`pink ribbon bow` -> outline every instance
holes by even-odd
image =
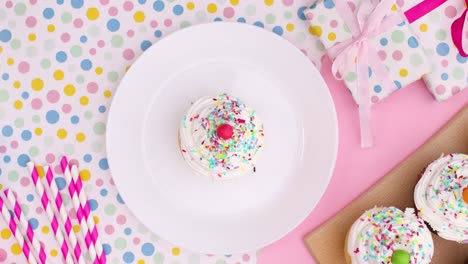
[[[463,50],[463,29],[468,13],[468,0],[465,0],[465,9],[461,16],[454,21],[451,27],[451,33],[453,41],[459,52],[461,56],[466,57],[468,57],[467,51]]]
[[[384,89],[388,92],[398,89],[395,84],[390,78],[386,69],[379,57],[374,47],[368,43],[369,39],[386,31],[405,21],[403,16],[399,13],[390,11],[395,1],[388,0],[384,0],[375,5],[370,1],[362,1],[356,15],[349,7],[347,1],[335,0],[336,8],[350,30],[353,36],[352,38],[339,43],[328,49],[328,53],[333,60],[332,69],[333,74],[339,79],[355,69],[357,76],[357,98],[359,109],[361,136],[361,147],[372,147],[372,131],[371,120],[370,83],[369,81],[371,73],[375,75]]]

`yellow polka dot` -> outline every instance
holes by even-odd
[[[0,185],[0,190],[4,189],[3,188],[3,185],[1,183]]]
[[[22,101],[18,100],[17,99],[14,103],[14,107],[15,109],[20,110],[23,106],[23,105]]]
[[[102,67],[96,67],[95,72],[97,75],[101,75],[103,72],[103,71]]]
[[[328,38],[330,41],[334,41],[336,38],[336,34],[333,32],[332,32],[328,34]]]
[[[42,79],[38,78],[36,78],[31,81],[31,86],[33,90],[38,91],[42,90],[43,86],[44,88],[44,83]]]
[[[54,79],[57,80],[62,80],[64,77],[64,72],[61,70],[56,70],[53,75]]]
[[[13,87],[17,89],[21,87],[21,83],[18,81],[16,81],[13,83]]]
[[[188,2],[186,6],[188,10],[193,10],[195,8],[195,4],[192,2]]]
[[[231,5],[235,6],[239,4],[239,0],[230,0]]]
[[[94,222],[96,224],[98,224],[100,220],[99,217],[95,216],[93,216]]]
[[[99,16],[99,10],[97,8],[93,7],[90,8],[89,7],[86,13],[87,18],[90,20],[96,20]]]
[[[11,252],[15,255],[20,255],[22,252],[22,250],[19,244],[18,243],[14,243],[11,247]]]
[[[5,239],[5,240],[10,238],[11,236],[11,230],[10,232],[9,228],[5,228],[1,230],[0,234],[3,239]]]
[[[217,5],[213,3],[210,3],[209,5],[208,3],[207,10],[209,13],[215,13],[217,10]]]
[[[57,132],[57,136],[59,139],[63,139],[67,137],[67,131],[64,129],[59,129]]]
[[[45,175],[44,170],[42,166],[36,166],[37,172],[38,170],[39,178],[44,178]]]
[[[75,94],[76,88],[71,84],[69,84],[64,87],[64,91],[65,95],[69,96],[73,96]]]
[[[82,96],[80,99],[80,104],[84,106],[88,104],[89,102],[89,98],[86,96]]]
[[[58,255],[58,251],[54,249],[52,249],[51,251],[50,249],[50,254],[52,257],[56,257]]]
[[[420,25],[420,31],[422,32],[426,32],[428,29],[428,25],[424,23]]]
[[[294,29],[294,24],[289,23],[289,24],[286,25],[286,30],[289,31],[293,31]]]
[[[28,38],[31,42],[36,40],[36,35],[34,33],[30,33],[28,36]]]
[[[89,170],[85,169],[83,170],[81,170],[80,173],[80,177],[82,180],[83,181],[87,181],[91,178],[91,174]]]
[[[396,11],[397,10],[397,6],[395,4],[393,5],[392,5],[391,9],[392,11]]]
[[[73,230],[75,233],[79,233],[80,231],[80,226],[76,224],[76,225],[73,226]]]
[[[34,131],[36,135],[41,135],[42,133],[42,129],[39,127],[37,127]]]
[[[85,134],[80,132],[80,134],[79,132],[76,136],[76,140],[79,142],[83,142],[86,138]]]
[[[48,226],[43,226],[41,230],[43,232],[41,233],[48,234],[50,230]]]
[[[322,34],[322,28],[319,26],[309,26],[308,30],[311,35],[314,35],[320,37]]]
[[[1,47],[0,45],[0,53],[2,53],[3,49],[2,45]]]
[[[176,256],[180,254],[180,249],[176,247],[174,248],[172,248],[172,254]]]
[[[53,24],[49,24],[47,27],[47,31],[50,32],[54,32],[55,30],[55,26]]]
[[[104,97],[109,98],[113,95],[112,94],[110,90],[106,90],[105,92],[104,90],[104,94],[103,92]]]
[[[6,62],[8,63],[6,64],[10,66],[14,64],[14,59],[12,58],[8,58]]]
[[[126,66],[125,69],[126,73],[130,68],[132,66],[128,65],[130,66]]]
[[[135,22],[140,23],[144,21],[145,19],[145,15],[142,11],[139,11],[135,12],[133,17],[135,21]]]
[[[264,2],[267,6],[271,6],[274,2],[274,0],[264,0]]]
[[[400,76],[405,77],[408,75],[408,71],[404,68],[400,69],[400,73],[399,71]]]
[[[137,264],[145,264],[146,263],[143,259],[139,259],[141,260],[138,260]]]

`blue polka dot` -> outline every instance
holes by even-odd
[[[154,33],[154,36],[159,38],[160,36],[161,38],[162,32],[160,30],[156,30]]]
[[[73,8],[78,9],[82,7],[84,3],[84,0],[71,0],[71,4]]]
[[[108,162],[106,158],[104,158],[100,160],[99,163],[99,167],[103,170],[107,170],[108,168]]]
[[[458,53],[456,57],[456,58],[459,63],[465,63],[468,59],[468,57],[466,57],[460,56],[462,55]]]
[[[152,44],[150,41],[146,40],[144,41],[140,44],[140,47],[143,52],[144,51],[149,48]]]
[[[59,115],[57,111],[53,110],[49,110],[46,114],[46,119],[48,123],[53,124],[57,123],[59,120]]]
[[[153,4],[153,8],[154,10],[159,12],[163,10],[165,5],[164,2],[157,0],[159,1],[155,1]]]
[[[11,126],[7,125],[2,128],[2,132],[3,136],[8,137],[10,137],[13,133],[13,128]]]
[[[72,124],[76,124],[79,123],[79,119],[80,120],[78,116],[74,115],[75,116],[72,116],[70,120]]]
[[[447,73],[443,73],[442,75],[441,73],[441,79],[445,81],[446,80],[447,80],[449,76],[448,75]]]
[[[4,29],[0,31],[0,41],[5,42],[11,41],[10,40],[12,36],[11,32],[9,30],[5,29]]]
[[[125,263],[132,263],[134,261],[135,257],[133,253],[128,251],[127,253],[126,251],[123,255],[123,259]]]
[[[18,165],[22,167],[26,167],[26,165],[30,160],[29,156],[25,154],[20,154],[22,155],[19,155],[17,159]]]
[[[398,89],[402,88],[402,86],[400,82],[395,80],[394,83]]]
[[[81,61],[80,65],[83,70],[87,71],[91,69],[92,67],[92,63],[89,59],[85,59]]]
[[[9,163],[11,161],[11,157],[9,155],[5,155],[3,159],[5,163]]]
[[[89,154],[85,154],[83,158],[84,161],[88,163],[92,161],[92,156]]]
[[[324,0],[323,5],[324,3],[324,5],[327,9],[331,9],[335,7],[335,5],[333,1],[334,0]]]
[[[31,227],[33,230],[37,229],[37,228],[39,224],[38,220],[35,218],[30,218],[28,222]]]
[[[180,5],[175,5],[173,8],[173,13],[178,16],[183,14],[184,10],[184,8]]]
[[[55,182],[57,186],[58,190],[60,190],[60,191],[66,188],[66,182],[64,178],[60,177],[56,177],[55,180]]]
[[[278,35],[279,35],[281,36],[284,32],[282,27],[280,26],[275,26],[272,31]]]
[[[23,99],[28,99],[29,97],[29,93],[25,91],[25,92],[22,93],[21,96]]]
[[[386,38],[382,38],[381,40],[380,38],[380,43],[382,46],[386,46],[388,44],[388,40]]]
[[[21,138],[25,141],[29,141],[31,139],[32,135],[32,133],[28,130],[24,130],[21,134]]]
[[[110,19],[107,23],[107,27],[109,31],[114,32],[120,29],[120,22],[116,19],[112,18],[114,19]]]
[[[105,243],[103,245],[102,243],[103,249],[106,255],[109,255],[111,253],[112,249],[112,248],[109,244]]]
[[[128,227],[124,229],[124,234],[126,235],[130,235],[132,232],[131,228],[128,228]]]
[[[222,21],[222,18],[218,17],[217,16],[214,20],[214,22],[218,22]]]
[[[380,85],[376,85],[375,87],[374,85],[374,90],[376,93],[380,93],[382,91],[382,87]]]
[[[256,26],[263,28],[264,26],[264,24],[262,22],[258,21],[257,21],[253,24]]]
[[[60,51],[56,53],[56,58],[57,62],[60,62],[61,63],[66,61],[67,59],[67,54],[65,53],[66,52]]]
[[[448,44],[442,42],[437,45],[436,50],[438,54],[438,55],[443,56],[449,55],[448,54],[450,49]]]
[[[89,206],[91,211],[95,211],[98,207],[98,202],[94,199],[89,199],[88,202]]]
[[[106,107],[102,105],[100,106],[99,106],[98,110],[100,113],[104,113],[106,111]]]
[[[43,14],[44,18],[49,19],[53,18],[54,16],[54,10],[51,8],[46,8],[43,10]]]
[[[8,73],[4,73],[3,75],[2,73],[2,79],[6,81],[7,80],[9,79],[9,74]]]
[[[413,36],[411,36],[408,40],[408,45],[412,48],[417,48],[419,45],[419,43],[417,39]]]
[[[57,4],[62,5],[64,2],[64,0],[57,0],[57,2],[56,0]]]
[[[0,167],[0,175],[2,175],[2,169]]]
[[[237,19],[237,22],[241,23],[245,23],[246,21],[246,19],[242,17],[241,17]]]
[[[297,12],[298,17],[302,20],[306,20],[306,18],[304,14],[305,9],[308,7],[305,6],[303,6],[299,8]]]
[[[106,197],[108,193],[107,189],[102,189],[100,192],[101,196],[105,197],[105,195]]]
[[[85,43],[87,42],[87,37],[85,36],[81,36],[80,38],[80,42]]]
[[[139,4],[145,4],[146,2],[146,0],[138,0]]]
[[[154,255],[153,254],[155,250],[154,245],[150,243],[144,243],[142,246],[141,250],[143,254],[143,255],[148,256]]]
[[[119,195],[121,194],[117,194],[117,201],[121,204],[125,204],[121,196]]]
[[[32,194],[28,194],[26,198],[28,200],[26,201],[32,202],[34,200],[34,196]]]
[[[368,76],[371,77],[373,73],[372,69],[369,67],[368,68]]]

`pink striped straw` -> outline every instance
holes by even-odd
[[[26,237],[28,238],[36,252],[37,252],[39,257],[40,263],[44,264],[48,263],[46,253],[44,248],[35,235],[35,233],[24,214],[20,205],[12,192],[7,188],[3,193],[6,197],[10,204],[13,209],[13,212],[23,230],[26,230]]]
[[[30,264],[37,264],[38,262],[36,258],[32,252],[31,253],[31,248],[27,241],[24,238],[16,224],[13,216],[8,210],[5,205],[4,201],[0,196],[0,211],[4,219],[8,224],[10,230],[15,237],[21,248],[23,253],[27,260]]]
[[[69,247],[67,240],[63,237],[68,235],[65,230],[62,226],[60,233],[59,230],[59,221],[54,212],[51,205],[51,201],[48,196],[40,179],[39,174],[37,169],[32,162],[28,162],[27,165],[29,170],[37,193],[40,197],[40,200],[44,210],[46,213],[51,223],[52,230],[61,249],[62,254],[66,263],[69,264],[73,264],[75,263],[70,252]],[[78,257],[81,255],[79,253]]]
[[[80,224],[83,235],[85,239],[85,243],[89,251],[93,264],[106,264],[106,257],[101,245],[98,239],[98,232],[96,227],[94,223],[94,219],[90,215],[90,209],[88,204],[87,199],[80,201],[79,194],[76,187],[76,183],[72,177],[73,177],[69,167],[68,161],[66,157],[62,157],[60,164],[64,174],[65,179],[68,185],[68,190],[74,206],[78,220]],[[79,189],[81,191],[82,184],[81,186],[80,184]],[[80,197],[83,198],[83,195]]]

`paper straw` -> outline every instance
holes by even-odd
[[[51,201],[48,196],[46,192],[42,183],[39,178],[39,174],[37,169],[32,162],[28,162],[27,165],[29,170],[37,193],[40,197],[41,204],[48,217],[51,224],[52,229],[56,239],[59,245],[66,264],[73,264],[75,263],[70,252],[68,243],[63,236],[68,236],[64,226],[60,226],[58,218],[56,216],[52,208]],[[80,262],[81,251],[78,244],[77,251],[73,251],[76,253],[75,256],[79,263],[82,263],[82,261]],[[59,232],[59,226],[61,227],[61,232]],[[62,220],[65,222],[65,219]]]
[[[47,257],[44,247],[40,243],[35,235],[35,233],[24,214],[20,205],[12,192],[7,188],[3,193],[6,197],[10,204],[13,209],[13,212],[17,219],[22,229],[26,231],[26,236],[32,244],[33,248],[38,254],[40,263],[44,264],[48,264]]]
[[[79,223],[81,227],[81,231],[85,239],[85,243],[90,253],[91,258],[93,264],[106,264],[106,258],[101,244],[99,243],[97,230],[94,224],[94,219],[90,219],[89,214],[89,206],[86,199],[82,205],[72,174],[70,170],[67,158],[63,157],[60,163],[64,174],[65,179],[68,185],[68,190],[74,206]],[[98,246],[100,246],[100,250],[97,254]],[[75,166],[76,173],[77,171]]]
[[[36,264],[39,262],[35,259],[37,258],[32,254],[30,245],[28,243],[24,238],[20,231],[15,222],[12,214],[8,211],[2,198],[0,196],[0,211],[4,219],[8,224],[10,230],[15,237],[22,250],[23,253],[27,260],[30,264]]]

